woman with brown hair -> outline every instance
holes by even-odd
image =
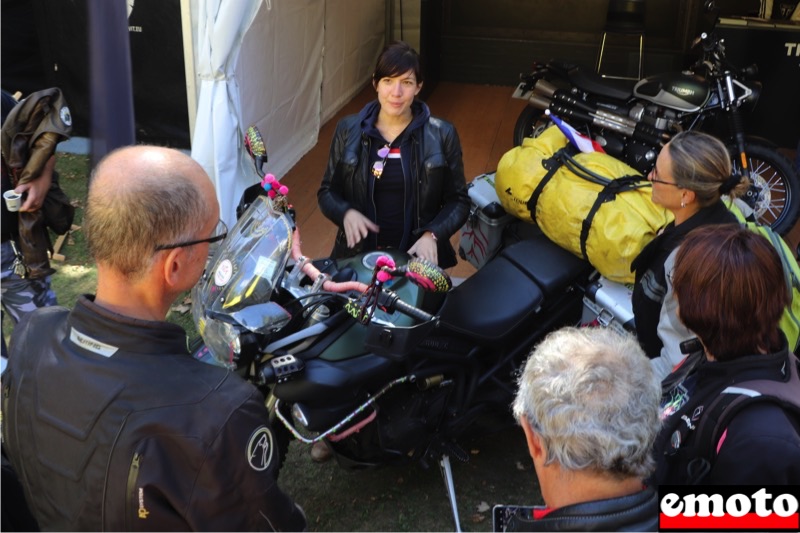
[[[332,254],[333,258],[348,257],[360,252],[382,248],[396,248],[432,262],[443,268],[455,266],[458,260],[450,240],[468,218],[469,204],[460,141],[454,126],[448,122],[432,116],[428,106],[416,98],[423,85],[423,73],[418,53],[405,42],[397,41],[387,46],[378,58],[372,81],[378,98],[365,106],[360,113],[343,118],[337,125],[332,142],[328,164],[318,192],[318,203],[323,214],[339,227]]]
[[[670,276],[674,266],[674,250],[692,229],[708,224],[737,223],[736,219],[721,200],[722,196],[739,197],[747,191],[749,182],[737,174],[732,176],[730,158],[723,143],[710,135],[694,131],[679,133],[662,149],[648,178],[652,185],[652,201],[673,213],[674,221],[666,226],[657,237],[646,246],[632,264],[631,270],[636,273],[632,299],[637,337],[645,352],[653,361],[654,370],[660,378],[665,377],[684,356],[680,349],[680,343],[693,337],[677,319],[675,303],[672,296]]]
[[[680,319],[698,338],[702,349],[688,356],[683,364],[663,381],[662,414],[663,424],[655,445],[658,467],[656,481],[661,484],[752,484],[767,485],[800,484],[800,405],[793,412],[787,405],[763,400],[767,395],[761,392],[759,401],[746,404],[718,429],[719,438],[698,429],[724,418],[711,403],[721,395],[746,394],[750,397],[759,397],[751,388],[753,380],[787,382],[800,362],[790,351],[778,324],[790,297],[780,257],[769,241],[760,235],[737,225],[716,225],[696,229],[686,237],[677,252],[673,281]]]

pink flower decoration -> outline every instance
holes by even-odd
[[[388,267],[393,270],[396,266],[396,265],[393,259],[390,256],[380,255],[376,261],[376,266],[380,268],[384,267]]]

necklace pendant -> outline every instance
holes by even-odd
[[[375,161],[372,167],[372,174],[376,179],[380,179],[383,172],[386,161],[390,152],[390,148],[389,145],[385,145],[376,151],[379,158],[383,159],[379,161]]]

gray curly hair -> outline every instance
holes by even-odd
[[[649,361],[633,336],[624,336],[605,328],[564,328],[548,335],[532,352],[519,379],[519,388],[512,410],[519,421],[524,416],[534,431],[542,440],[547,453],[545,464],[556,462],[568,470],[593,470],[621,478],[631,477],[646,478],[653,470],[655,465],[651,449],[660,426],[659,416],[660,384],[653,372]]]

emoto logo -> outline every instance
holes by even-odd
[[[797,489],[786,486],[771,486],[767,487],[747,486],[663,486],[659,488],[660,502],[659,531],[712,531],[717,530],[732,531],[753,530],[764,531],[798,531],[800,527],[800,516]]]
[[[273,450],[272,433],[266,426],[262,426],[255,430],[249,439],[246,451],[248,462],[253,469],[257,471],[263,471],[267,469],[270,464]]]

